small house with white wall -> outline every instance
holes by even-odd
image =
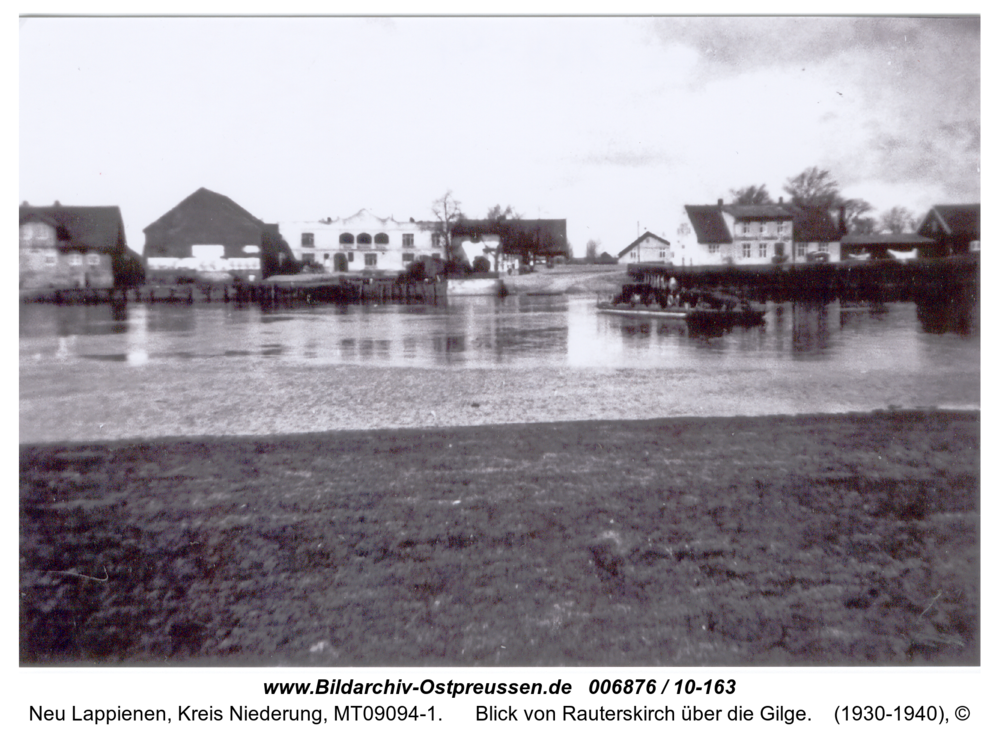
[[[646,263],[671,264],[674,258],[670,241],[647,231],[618,253],[618,260],[624,259],[627,264]]]

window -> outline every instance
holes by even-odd
[[[78,266],[82,265],[83,261],[82,255],[74,252],[68,256],[68,264],[72,266]]]
[[[440,259],[440,254],[439,252],[435,252],[430,256],[434,259]]]
[[[820,242],[817,248],[819,252],[821,252],[825,253],[829,252],[829,247],[828,243],[822,242]]]
[[[306,247],[310,247],[314,246],[314,234],[307,232],[303,232],[301,236],[301,246]]]
[[[432,246],[435,248],[439,248],[441,245],[441,235],[436,233],[432,235]]]
[[[766,258],[768,255],[768,245],[765,243],[763,243],[758,245],[758,258]]]
[[[742,243],[742,256],[745,258],[751,258],[751,243]]]
[[[414,259],[414,253],[405,253],[405,251],[402,255],[402,263],[412,262]]]
[[[414,234],[403,234],[402,239],[402,245],[405,247],[414,247]]]
[[[807,253],[807,244],[799,242],[795,244],[796,252],[796,257],[805,257]]]
[[[389,245],[389,238],[387,234],[383,233],[377,233],[374,238],[374,243],[377,245]]]
[[[339,239],[339,243],[343,245],[351,245],[355,243],[354,235],[345,232],[340,234]]]
[[[87,261],[88,265],[93,266],[98,266],[100,263],[100,255],[96,253],[90,253],[87,257]]]
[[[55,254],[51,253],[47,253],[45,257],[45,264],[48,266],[52,266],[56,265],[57,260]]]
[[[782,235],[786,235],[790,234],[791,230],[791,222],[785,221],[780,224],[780,232]]]
[[[353,262],[354,260],[355,253],[352,251],[348,251],[347,256],[348,262]]]
[[[717,244],[709,244],[708,246],[708,250],[709,254],[717,254],[719,250],[719,245]]]
[[[665,260],[666,258],[666,251],[661,249],[659,252],[659,259],[661,260]]]
[[[302,259],[303,263],[311,264],[315,261],[315,253],[302,253]]]
[[[373,267],[377,265],[377,259],[378,255],[375,253],[368,253],[364,255],[365,259],[365,267]]]
[[[372,245],[372,236],[366,233],[362,233],[357,236],[357,245]]]
[[[760,226],[760,233],[762,237],[768,234],[770,230],[770,223],[762,222]]]

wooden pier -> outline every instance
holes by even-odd
[[[648,263],[629,265],[628,272],[631,279],[676,279],[680,287],[691,289],[719,289],[746,295],[750,299],[762,302],[853,300],[918,301],[956,293],[978,293],[980,275],[978,254],[935,259],[917,259],[908,261],[882,260],[862,262],[852,261],[784,265],[684,267]]]

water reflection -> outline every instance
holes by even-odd
[[[140,365],[205,359],[232,363],[257,361],[330,364],[487,367],[498,365],[586,367],[695,367],[709,355],[724,363],[755,365],[804,360],[884,366],[887,355],[918,362],[927,345],[919,337],[946,334],[973,339],[979,333],[975,302],[964,298],[918,304],[865,302],[795,303],[769,304],[763,326],[692,330],[684,321],[643,319],[597,313],[592,298],[557,296],[510,296],[504,301],[487,298],[451,301],[448,305],[312,306],[273,309],[269,311],[223,304],[147,304],[79,306],[23,305],[19,317],[22,360],[87,361]],[[966,348],[978,360],[978,341]]]
[[[825,303],[793,303],[792,308],[792,342],[793,352],[799,359],[807,357],[813,358],[825,352],[830,347],[830,313],[828,309],[831,304]]]
[[[916,304],[917,317],[924,332],[938,335],[952,333],[964,336],[978,334],[979,318],[979,307],[974,294],[970,291],[947,296],[933,296],[919,300]]]

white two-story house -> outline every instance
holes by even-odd
[[[411,263],[423,257],[445,258],[445,249],[433,222],[409,221],[397,221],[393,218],[380,218],[363,209],[353,215],[343,218],[312,221],[279,221],[279,231],[290,247],[297,260],[318,265],[327,273],[378,270],[400,271],[408,268]]]
[[[687,265],[768,264],[789,254],[793,241],[794,213],[783,204],[769,205],[725,205],[721,198],[716,205],[685,205],[675,250],[675,264]]]
[[[727,205],[720,199],[716,205],[685,205],[674,249],[674,264],[698,266],[719,265],[759,265],[810,261],[816,252],[826,253],[829,260],[835,261],[840,259],[839,234],[830,215],[824,211],[794,207],[783,203],[760,205]]]

